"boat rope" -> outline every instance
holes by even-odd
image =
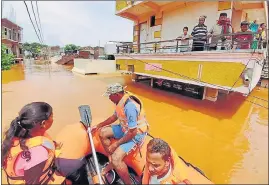
[[[143,63],[151,66],[158,69],[168,72],[172,74],[186,78],[201,84],[206,86],[206,84],[208,84],[212,86],[226,90],[229,92],[233,89],[235,85],[238,80],[239,78],[240,80],[241,75],[244,71],[251,60],[251,57],[254,55],[255,51],[255,49],[253,53],[252,51],[252,54],[245,67],[240,74],[240,75],[236,81],[234,82],[232,87],[228,89],[218,85],[202,81],[200,81],[196,78],[192,78],[182,74],[175,72],[172,71],[149,63],[139,59],[132,57],[128,55],[123,54],[123,56],[127,57],[132,59]],[[264,101],[269,102],[269,101],[252,95],[248,94],[248,96],[260,99]],[[255,103],[249,100],[247,101],[262,107],[267,109],[269,108],[262,105]]]

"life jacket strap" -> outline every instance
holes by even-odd
[[[47,184],[51,179],[53,175],[57,169],[57,168],[54,162],[44,171],[43,171],[41,176],[42,176],[47,173],[47,174],[44,178],[40,180],[39,184]],[[13,180],[17,181],[15,180],[25,181],[25,180],[24,176],[12,177],[8,175],[5,169],[4,170],[5,172],[7,177],[7,181],[9,185],[11,185],[10,180]]]

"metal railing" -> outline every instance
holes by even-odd
[[[117,45],[117,54],[130,53],[138,54],[139,53],[143,54],[158,53],[169,53],[192,52],[199,51],[230,50],[247,50],[245,49],[254,50],[264,50],[268,47],[267,40],[263,40],[259,37],[260,35],[256,33],[252,33],[248,32],[248,33],[241,32],[241,33],[226,34],[216,35],[209,35],[201,37],[192,37],[192,36],[188,39],[183,39],[179,37],[177,39],[160,41],[153,42],[149,42],[137,44],[132,44],[134,43],[129,44]],[[246,37],[244,36],[252,37],[252,39],[246,40],[242,37]],[[197,43],[197,41],[205,41],[201,44]]]

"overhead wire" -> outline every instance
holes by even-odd
[[[28,15],[31,21],[33,27],[40,43],[41,44],[45,45],[44,41],[43,40],[43,34],[40,30],[38,26],[37,19],[36,21],[36,16],[34,10],[33,4],[31,0],[31,2],[32,10],[34,14],[35,19],[38,30],[40,34],[40,37],[38,34],[34,24],[31,17],[28,7],[25,1],[24,2],[24,3],[26,7]],[[45,52],[47,56],[49,56],[48,51],[48,47],[45,47]],[[42,27],[41,24],[39,13],[39,11],[38,11],[38,15],[39,19],[40,27]],[[48,62],[49,74],[50,75],[51,75],[50,73],[50,69],[51,67],[49,63]],[[38,6],[36,2],[37,7],[37,11],[38,10]],[[42,38],[42,39],[40,38],[41,36]]]
[[[139,59],[134,58],[128,55],[123,55],[136,60],[145,63],[154,67],[173,74],[178,75],[180,76],[191,80],[204,85],[209,84],[212,86],[220,88],[228,91],[228,92],[232,91],[232,90],[238,81],[245,70],[248,64],[252,59],[253,54],[254,56],[255,51],[255,49],[251,56],[241,73],[237,80],[234,83],[230,89],[228,89],[218,85],[206,82],[193,78],[183,75],[179,73],[174,72],[166,69],[161,68],[157,66],[150,64]],[[34,25],[29,12],[28,7],[25,1],[24,2],[24,3],[26,7],[28,15],[34,28],[36,34],[40,42],[40,43],[44,43],[43,40],[43,35],[39,13],[37,2],[36,0],[36,3],[37,11],[40,27],[40,29],[39,29],[35,14],[32,2],[31,0],[32,10],[33,11],[37,27],[40,34],[40,37],[39,36],[37,33],[36,29]],[[269,101],[255,96],[253,96],[249,94],[248,96],[251,96],[258,99],[268,102]],[[249,100],[245,100],[247,101],[255,104],[268,109],[268,107],[263,106],[259,104],[257,104]],[[256,60],[257,63],[257,59],[253,59]],[[40,39],[41,36],[42,39]]]
[[[39,28],[38,22],[37,21],[36,16],[33,5],[32,0],[31,2],[32,11],[34,16],[34,17],[37,28],[39,32],[42,43],[43,44],[44,44],[42,34]]]
[[[255,52],[255,48],[251,55],[247,63],[240,74],[237,79],[232,86],[228,92],[232,91],[232,90],[236,84],[239,80],[242,75],[247,68],[247,66],[248,66],[250,61],[251,61],[253,56]],[[250,89],[248,85],[249,92],[248,95],[250,93]]]
[[[261,104],[257,103],[256,104],[256,99],[263,100],[261,101],[266,101],[268,104],[268,100],[266,100],[262,98],[256,96],[250,95],[251,91],[250,86],[248,86],[249,94],[248,96],[251,97],[256,98],[254,102],[250,100],[246,99],[245,98],[246,101],[261,107],[264,108],[269,109],[267,105],[267,107]]]
[[[33,27],[37,36],[40,43],[42,43],[40,38],[37,32],[31,17],[29,11],[28,7],[25,1],[24,2],[24,3],[26,7],[27,12]]]
[[[36,6],[37,12],[39,23],[40,28],[42,35],[43,40],[45,43],[44,39],[44,35],[42,34],[44,34],[41,24],[39,11],[37,1],[36,2]]]
[[[39,23],[40,28],[41,32],[40,30],[41,33],[44,45],[45,45],[44,36],[42,26],[40,17],[38,5],[36,0],[36,6],[37,12]],[[48,56],[49,56],[48,45],[46,48],[46,51],[45,51],[47,55]],[[49,63],[49,68],[51,68],[51,66]],[[31,2],[32,4],[32,1]]]

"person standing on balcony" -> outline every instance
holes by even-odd
[[[227,13],[221,13],[219,17],[219,19],[215,25],[211,28],[209,32],[209,36],[212,36],[210,46],[210,50],[217,50],[218,46],[221,45],[221,50],[225,50],[225,45],[226,45],[228,40],[232,38],[228,35],[226,34],[231,34],[232,32],[232,27],[228,18],[227,17]]]
[[[253,41],[253,35],[251,31],[249,29],[249,23],[247,21],[243,21],[242,23],[241,21],[241,31],[238,31],[234,37],[235,40],[237,44],[236,49],[250,49],[250,47]]]
[[[199,19],[199,24],[194,27],[192,32],[191,34],[193,38],[193,46],[192,51],[203,51],[207,42],[207,35],[208,31],[207,30],[207,26],[203,23],[205,23],[206,16],[200,16]]]
[[[257,20],[255,20],[251,23],[250,24],[249,28],[251,31],[255,36],[255,38],[251,46],[252,49],[257,49],[259,36],[257,33],[258,33],[259,23],[258,25]]]
[[[251,22],[249,27],[250,29],[253,33],[257,33],[258,32],[259,24],[258,25],[256,18],[252,23]]]
[[[185,52],[189,51],[189,44],[190,44],[189,40],[191,36],[188,34],[188,27],[184,27],[183,29],[183,33],[180,37],[176,38],[181,40],[180,52]]]
[[[263,48],[266,48],[266,43],[268,38],[266,32],[266,25],[265,23],[261,23],[259,28],[258,31],[259,48],[260,50],[262,47],[263,45]]]

